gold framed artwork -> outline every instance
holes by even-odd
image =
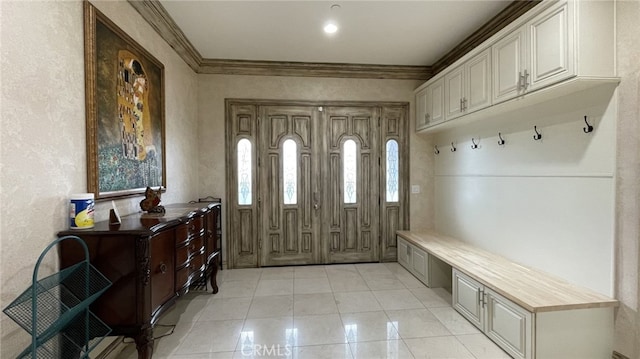
[[[142,195],[147,187],[166,189],[164,84],[164,65],[154,57],[86,0],[84,6],[85,62],[87,169],[88,192],[94,193],[97,200],[138,195]]]

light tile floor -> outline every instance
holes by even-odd
[[[171,325],[175,325],[173,333],[155,341],[154,358],[288,358],[311,359],[317,358],[338,359],[363,358],[501,359],[510,357],[450,307],[451,295],[443,289],[431,289],[425,286],[397,263],[290,267],[224,270],[218,273],[219,294],[214,295],[201,291],[190,292],[162,317],[153,333],[158,336],[168,333]],[[128,344],[118,353],[114,353],[110,358],[137,358],[134,344]]]

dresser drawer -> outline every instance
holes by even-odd
[[[188,263],[191,253],[188,245],[184,246],[183,246],[176,249],[176,268],[180,268],[184,266]]]
[[[188,233],[190,237],[199,235],[203,232],[204,226],[204,220],[202,216],[197,217],[193,218],[186,223],[188,229]]]
[[[192,272],[190,265],[190,264],[185,267],[181,269],[176,272],[176,277],[175,285],[176,291],[179,291],[188,284],[188,280]]]
[[[192,259],[189,267],[191,268],[191,273],[195,273],[200,271],[203,269],[204,259],[204,254],[195,255]]]
[[[204,253],[204,239],[201,235],[200,237],[193,238],[188,246],[189,250],[190,256],[197,254]]]

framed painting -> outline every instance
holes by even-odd
[[[142,195],[147,187],[166,189],[164,83],[164,66],[148,52],[86,0],[84,6],[85,59],[87,170],[88,192],[92,192],[97,200]]]

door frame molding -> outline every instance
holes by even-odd
[[[384,131],[380,131],[380,154],[380,209],[379,218],[380,222],[379,255],[379,261],[395,261],[395,257],[385,253],[383,245],[388,239],[382,238],[384,234],[383,217],[385,215],[383,199],[386,192],[385,182],[386,168],[384,155],[386,150],[386,140],[391,139],[397,140],[401,149],[399,153],[399,174],[401,223],[398,223],[399,229],[409,228],[409,210],[410,206],[409,185],[409,120],[409,102],[379,101],[355,101],[289,100],[238,98],[225,98],[225,189],[227,196],[227,204],[225,208],[225,226],[228,230],[225,240],[226,244],[226,260],[229,268],[239,268],[260,266],[258,242],[259,235],[257,226],[253,230],[252,249],[256,251],[251,255],[256,257],[255,266],[248,263],[236,263],[235,240],[237,235],[232,228],[234,214],[232,210],[236,205],[234,201],[238,199],[232,194],[237,193],[235,168],[236,164],[235,143],[239,137],[245,138],[249,136],[236,136],[233,131],[234,127],[232,113],[234,106],[254,106],[254,117],[250,126],[253,131],[253,150],[259,148],[258,128],[259,106],[303,106],[326,107],[380,107],[381,118],[390,109],[402,112],[404,116],[398,124],[400,136],[384,137]],[[252,187],[255,192],[259,187],[259,167],[256,154],[252,160],[254,167],[252,173]],[[388,122],[382,119],[378,122],[378,126],[386,126]],[[253,206],[255,212],[258,200],[254,197]]]

